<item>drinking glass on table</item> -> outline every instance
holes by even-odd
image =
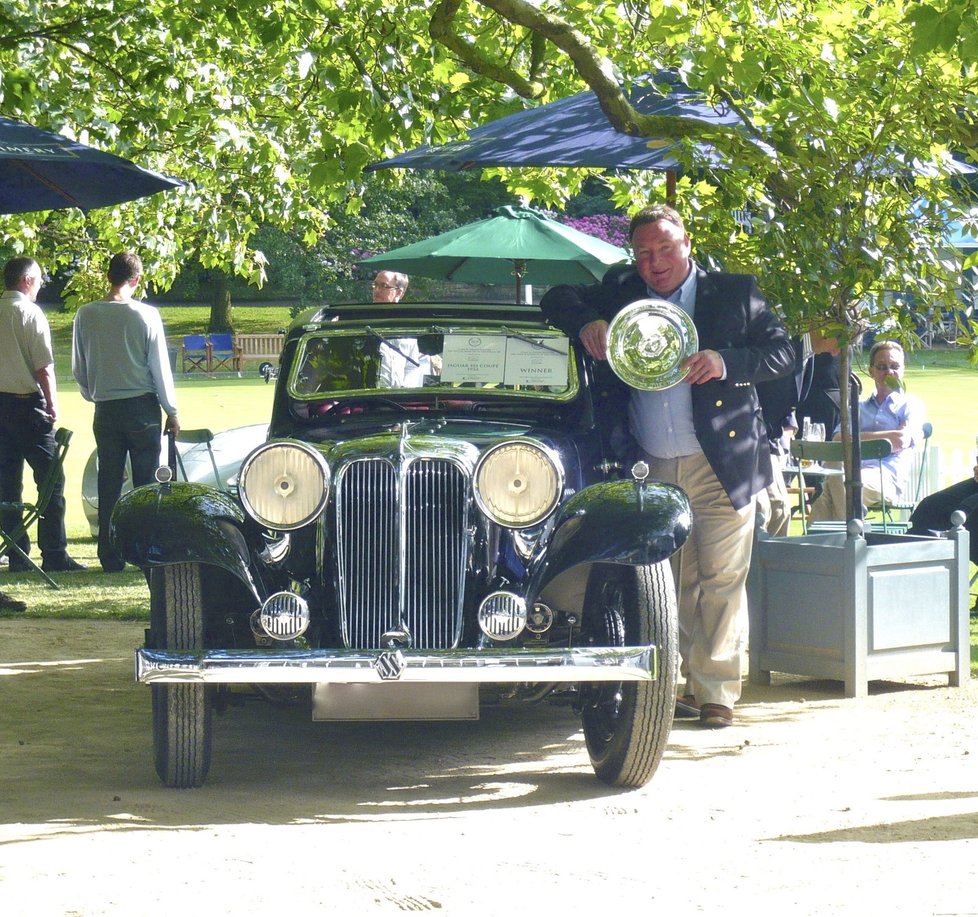
[[[813,422],[808,425],[807,431],[804,435],[805,441],[818,442],[825,441],[825,424]],[[809,459],[801,462],[802,467],[814,469],[818,467],[818,463]]]

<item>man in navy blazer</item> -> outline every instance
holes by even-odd
[[[772,470],[768,438],[754,384],[788,375],[795,369],[795,353],[786,330],[768,307],[752,275],[708,272],[691,260],[691,242],[680,215],[671,207],[660,205],[643,209],[632,218],[630,232],[635,265],[612,269],[598,285],[552,287],[540,302],[547,319],[583,345],[594,360],[607,360],[607,325],[624,306],[647,297],[670,300],[692,315],[701,349],[686,360],[687,375],[684,382],[660,392],[627,388],[629,428],[655,479],[680,485],[690,498],[694,519],[692,534],[682,552],[680,564],[679,641],[683,686],[676,714],[698,716],[702,726],[714,728],[731,725],[733,706],[740,697],[744,629],[746,625],[746,581],[752,545],[756,494],[772,482]]]

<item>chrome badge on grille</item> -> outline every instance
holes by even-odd
[[[388,681],[399,679],[403,671],[405,665],[405,661],[403,655],[399,650],[381,652],[374,663],[374,667],[381,680]]]

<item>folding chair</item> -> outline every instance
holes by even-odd
[[[806,468],[802,466],[804,461],[843,463],[842,442],[838,441],[823,442],[817,441],[793,440],[791,444],[791,454],[797,464],[797,472],[798,488],[804,489]],[[886,439],[866,440],[861,443],[862,460],[877,460],[882,473],[882,460],[891,453],[891,445]],[[847,523],[843,520],[822,521],[809,524],[806,508],[802,506],[802,524],[804,533],[820,533],[845,531]],[[887,523],[885,516],[887,505],[884,497],[880,504],[884,512],[884,519],[881,524],[873,526],[878,530],[885,532],[899,532],[899,527],[894,523]],[[803,500],[803,494],[798,499]]]
[[[891,501],[888,505],[882,501],[867,507],[870,512],[881,512],[886,523],[886,532],[904,533],[909,527],[909,518],[916,506],[926,494],[930,441],[933,431],[932,423],[926,422],[922,425],[924,440],[920,447],[915,447],[914,463],[908,483],[912,483],[912,494],[908,500]],[[896,512],[899,517],[893,517]]]
[[[182,342],[181,350],[182,356],[182,372],[187,373],[195,370],[205,372],[209,370],[209,346],[205,335],[184,335]]]
[[[209,371],[214,371],[224,367],[237,372],[240,368],[240,361],[238,351],[231,333],[216,333],[209,336],[210,355],[208,361]]]
[[[200,445],[204,445],[208,453],[211,462],[216,488],[223,490],[227,489],[219,471],[212,445],[214,434],[207,428],[187,430],[181,429],[174,438],[178,442]],[[180,451],[176,449],[176,459],[180,472],[185,480],[189,480]]]
[[[0,556],[7,555],[11,557],[15,554],[42,577],[53,588],[60,589],[59,585],[21,548],[18,542],[28,530],[45,512],[55,489],[63,473],[64,461],[73,432],[61,426],[55,433],[56,448],[55,457],[38,488],[37,499],[35,503],[8,501],[0,501],[0,511],[20,511],[22,515],[21,523],[11,532],[5,532],[0,528]]]

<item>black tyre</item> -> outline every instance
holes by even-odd
[[[199,787],[203,784],[210,766],[212,735],[212,712],[208,688],[198,684],[163,684],[151,686],[155,767],[158,775],[166,786],[177,788]],[[179,564],[152,569],[150,582],[151,602],[151,625],[158,649],[198,650],[203,648],[203,609],[199,564]]]
[[[625,646],[654,644],[658,650],[658,673],[653,682],[593,683],[584,687],[582,719],[586,744],[595,774],[603,782],[615,787],[641,787],[651,779],[664,753],[672,726],[675,707],[675,690],[678,674],[678,626],[676,593],[670,563],[666,561],[646,567],[596,566],[589,578],[584,611],[595,645]]]

